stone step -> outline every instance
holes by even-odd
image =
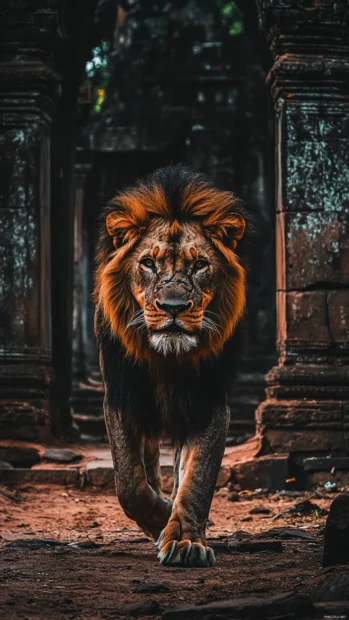
[[[89,485],[101,490],[107,487],[114,488],[114,473],[113,464],[109,447],[93,447],[82,451],[82,460],[68,465],[43,461],[31,467],[0,468],[0,484],[10,485],[26,483],[37,484],[49,484],[72,485],[82,488]],[[160,453],[160,464],[164,490],[170,492],[173,485],[173,450],[163,447]],[[219,472],[216,486],[219,488],[228,484],[231,476],[230,468],[222,465]]]

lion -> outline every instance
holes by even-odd
[[[109,204],[103,214],[97,257],[95,296],[95,329],[100,352],[100,366],[105,389],[104,413],[114,466],[117,496],[126,515],[137,523],[157,544],[160,564],[172,566],[208,567],[215,563],[214,551],[207,544],[205,532],[215,486],[223,454],[230,417],[226,396],[239,360],[243,334],[243,317],[245,309],[245,271],[242,248],[246,237],[247,219],[240,200],[233,193],[216,189],[206,177],[181,165],[161,169],[119,193]],[[159,440],[168,436],[174,444],[174,488],[170,499],[163,498],[159,454]]]

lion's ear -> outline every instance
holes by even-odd
[[[145,226],[141,226],[133,221],[128,215],[122,212],[114,211],[109,213],[106,219],[106,227],[108,234],[112,237],[115,248],[118,248],[123,245],[130,242],[134,243],[145,230]]]
[[[205,225],[206,234],[210,237],[213,242],[218,241],[224,245],[234,250],[236,247],[238,242],[244,235],[246,227],[246,222],[243,216],[238,213],[232,212],[219,219],[214,225]]]
[[[240,240],[243,236],[245,232],[246,228],[246,221],[242,215],[234,212],[230,214],[228,223],[226,224],[227,230],[227,236],[231,239],[236,241]]]
[[[120,247],[124,242],[124,230],[122,227],[120,219],[120,215],[117,211],[113,211],[107,215],[106,220],[106,228],[108,233],[113,239],[113,243],[115,248]]]
[[[115,211],[108,214],[106,220],[106,226],[108,234],[113,237],[117,234],[118,230],[120,230],[119,222],[120,218],[119,214]]]

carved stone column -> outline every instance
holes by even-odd
[[[85,441],[91,436],[95,440],[103,440],[106,436],[103,412],[103,386],[101,378],[95,373],[91,363],[91,344],[88,306],[91,295],[90,277],[92,271],[89,242],[89,233],[87,224],[86,203],[87,179],[92,167],[92,154],[89,150],[79,147],[76,154],[75,171],[75,206],[74,229],[74,278],[73,301],[73,335],[72,348],[73,384],[71,402],[73,420],[78,425],[80,432],[80,438]]]
[[[87,249],[84,243],[84,206],[86,179],[87,175],[90,170],[92,165],[90,152],[81,149],[77,149],[75,168],[75,202],[74,225],[74,279],[73,302],[73,357],[72,361],[73,369],[73,384],[86,378],[88,372],[87,367],[86,354],[86,319],[85,314],[86,288],[84,263]]]
[[[51,329],[50,216],[50,163],[51,119],[59,93],[59,77],[51,67],[53,46],[57,40],[59,31],[58,14],[59,2],[29,2],[24,0],[15,3],[8,1],[2,2],[0,13],[0,76],[1,80],[0,111],[0,347],[0,438],[43,439],[50,435],[52,407],[50,389],[52,376]]]
[[[75,186],[74,169],[77,140],[82,127],[87,121],[81,113],[80,86],[84,79],[84,68],[96,39],[94,16],[97,0],[76,0],[72,2],[59,3],[64,17],[64,44],[58,51],[56,61],[59,72],[62,77],[62,92],[57,111],[53,134],[51,194],[52,198],[52,216],[51,233],[52,255],[52,314],[53,328],[52,332],[53,362],[55,374],[55,397],[60,411],[60,432],[69,438],[72,421],[70,402],[72,383],[72,352],[74,245],[74,212]]]
[[[278,344],[279,362],[267,375],[267,400],[257,409],[257,428],[263,439],[263,453],[289,453],[296,473],[302,478],[303,459],[305,455],[346,454],[349,447],[349,152],[349,40],[348,3],[344,0],[333,2],[321,0],[257,0],[261,19],[273,56],[273,65],[268,77],[275,109],[276,144],[276,243]]]

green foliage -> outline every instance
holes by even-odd
[[[218,0],[220,10],[222,18],[222,23],[228,30],[230,36],[235,36],[240,35],[243,31],[244,27],[242,14],[238,7],[234,1]]]
[[[84,84],[92,86],[94,94],[94,103],[93,108],[94,112],[98,112],[101,110],[106,94],[106,90],[110,76],[110,44],[104,40],[100,46],[95,47],[92,51],[92,56],[85,66],[85,80]]]

